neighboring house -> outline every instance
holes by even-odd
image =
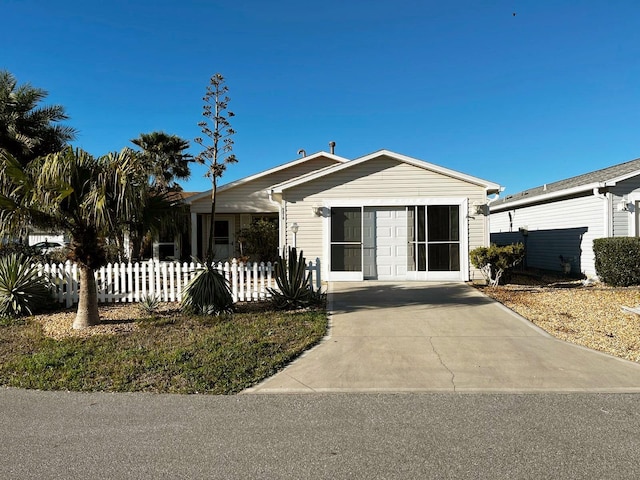
[[[526,266],[531,267],[596,276],[593,248],[593,239],[616,236],[638,236],[640,224],[638,217],[640,202],[640,158],[628,162],[520,192],[491,203],[491,242],[501,245],[522,241],[526,247]]]
[[[464,281],[482,276],[469,264],[469,250],[489,244],[488,195],[499,193],[500,185],[436,165],[384,150],[351,161],[329,153],[321,152],[223,186],[218,189],[215,229],[216,257],[224,260],[238,254],[237,233],[256,218],[274,218],[279,224],[281,250],[293,245],[302,250],[308,260],[320,259],[322,266],[322,278],[328,280],[443,280]],[[186,199],[191,208],[191,236],[192,254],[202,256],[210,223],[210,191]]]

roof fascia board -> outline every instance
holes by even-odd
[[[497,211],[508,210],[514,207],[527,206],[527,205],[546,201],[587,191],[592,191],[606,186],[605,183],[598,182],[588,184],[579,186],[535,196],[516,200],[510,202],[497,205],[490,205],[490,211]]]
[[[606,186],[615,186],[618,182],[623,181],[636,176],[640,176],[640,170],[635,170],[635,171],[622,175],[619,176],[612,179],[608,180],[605,181]]]
[[[310,174],[304,177],[287,182],[274,186],[273,193],[280,193],[285,190],[308,182],[327,175],[352,167],[379,157],[386,156],[394,159],[426,170],[430,170],[486,188],[488,192],[499,191],[501,187],[497,184],[436,165],[427,162],[386,150],[380,150],[375,152],[342,164]]]

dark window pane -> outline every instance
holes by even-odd
[[[427,214],[428,229],[429,241],[459,241],[459,206],[439,206],[429,206]]]
[[[160,260],[164,260],[175,255],[175,248],[173,244],[160,244],[159,247],[159,258]]]
[[[361,242],[362,237],[361,232],[361,208],[357,207],[339,207],[331,209],[331,242]]]
[[[362,270],[362,262],[361,245],[351,245],[335,244],[331,246],[331,271],[337,272],[342,271],[357,272]]]
[[[224,245],[229,244],[229,221],[225,220],[216,220],[214,230],[214,243],[220,245]]]
[[[417,221],[418,219],[417,226],[418,231],[417,240],[420,241],[426,241],[425,214],[425,207],[420,205],[417,209]]]
[[[426,271],[426,244],[419,244],[417,245],[418,257],[418,271]]]
[[[459,241],[459,206],[451,206],[449,211],[450,219],[450,241]]]
[[[429,271],[460,271],[459,256],[459,244],[452,244],[430,244],[428,249],[429,255]]]

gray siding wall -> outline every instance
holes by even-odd
[[[527,266],[551,270],[562,271],[559,255],[571,261],[572,273],[583,273],[588,276],[595,276],[593,248],[593,239],[605,236],[607,230],[604,224],[604,213],[607,203],[605,199],[591,195],[573,198],[550,203],[523,207],[491,214],[490,225],[492,243],[507,244],[516,241],[523,241],[527,249]],[[529,230],[526,237],[518,233],[521,227]]]
[[[297,237],[297,247],[303,249],[306,259],[323,258],[323,218],[313,215],[312,209],[313,205],[322,206],[324,201],[340,199],[378,199],[383,205],[386,198],[390,201],[388,205],[393,205],[394,200],[400,198],[467,198],[470,210],[474,201],[486,203],[486,193],[483,187],[408,164],[386,157],[381,157],[301,185],[287,190],[284,194],[287,227],[296,221],[299,226]],[[469,213],[468,224],[468,243],[470,249],[485,245],[488,238],[487,218],[483,215],[473,215],[471,212],[460,212],[465,216]],[[471,278],[481,278],[480,273],[471,267]],[[292,235],[287,228],[287,242],[291,245]]]

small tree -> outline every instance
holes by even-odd
[[[478,247],[470,252],[470,262],[477,268],[479,268],[483,276],[490,286],[498,286],[505,271],[512,268],[517,265],[523,260],[525,252],[523,243],[517,243],[505,246],[497,246],[491,243],[490,247]]]
[[[203,114],[206,120],[199,122],[198,125],[204,135],[210,139],[210,143],[206,143],[203,137],[195,137],[195,142],[202,146],[203,151],[194,158],[197,162],[203,164],[208,163],[209,167],[205,175],[212,181],[211,200],[211,224],[205,258],[206,262],[214,261],[214,236],[217,182],[218,178],[222,176],[228,164],[237,162],[235,155],[231,153],[234,143],[232,137],[236,132],[231,128],[229,120],[235,114],[227,109],[230,99],[227,95],[228,89],[224,78],[220,73],[216,73],[211,78],[204,97]]]
[[[278,258],[278,227],[276,223],[264,218],[254,222],[248,227],[240,231],[240,236],[243,240],[244,246],[243,253],[254,257],[253,259],[259,262],[275,262]]]
[[[132,150],[128,149],[96,158],[84,151],[68,147],[62,151],[32,160],[26,167],[8,153],[0,150],[0,234],[10,235],[25,223],[41,227],[58,229],[69,233],[72,239],[70,250],[70,259],[76,261],[79,267],[79,300],[76,317],[73,324],[73,328],[83,328],[100,323],[96,285],[95,270],[106,263],[105,239],[130,218],[135,217],[144,206],[146,199],[140,186],[146,178]]]

